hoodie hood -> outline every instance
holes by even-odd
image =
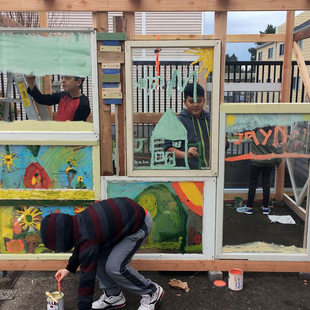
[[[42,219],[40,232],[42,241],[47,248],[53,251],[58,252],[65,252],[71,250],[73,247],[73,225],[72,216],[67,214],[59,213],[52,213]]]

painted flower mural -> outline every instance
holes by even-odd
[[[37,209],[33,207],[23,207],[23,210],[18,210],[17,213],[19,214],[18,221],[23,230],[27,230],[29,228],[33,228],[37,230],[41,229],[40,228],[40,224],[42,212]]]
[[[6,243],[7,251],[13,253],[17,253],[21,252],[24,248],[24,244],[22,240],[20,239],[14,239],[7,242]]]
[[[24,180],[24,186],[28,188],[33,188],[48,189],[50,186],[50,178],[43,167],[38,163],[37,162],[33,162],[29,165],[28,165],[25,171]]]
[[[17,168],[14,163],[15,160],[19,158],[18,157],[15,153],[11,153],[7,154],[1,152],[0,155],[1,159],[3,163],[1,164],[0,165],[5,165],[5,166],[9,173],[11,170],[11,166]]]

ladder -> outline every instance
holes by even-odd
[[[22,102],[25,111],[29,120],[50,120],[50,116],[49,111],[47,106],[36,103],[32,98],[27,92],[27,84],[24,75],[17,73],[7,73],[7,98],[1,98],[0,101],[5,103],[4,107],[3,118],[5,121],[9,121],[9,114],[10,108],[9,104],[12,102]],[[13,79],[14,81],[20,98],[12,98],[10,97],[12,93]]]

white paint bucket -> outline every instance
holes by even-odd
[[[56,292],[52,292],[51,294],[54,298],[54,299],[58,301],[59,302],[54,301],[49,297],[47,297],[47,310],[64,310],[64,295],[62,292],[58,292],[58,291]]]
[[[238,291],[239,291],[243,289],[243,271],[237,268],[229,270],[229,273],[228,286],[231,290]]]

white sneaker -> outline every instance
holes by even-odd
[[[164,295],[164,291],[162,287],[156,284],[157,290],[151,295],[143,295],[141,300],[140,303],[140,308],[139,306],[138,310],[152,310],[156,309],[156,308],[163,297]]]
[[[118,295],[114,296],[107,296],[104,292],[98,300],[92,303],[92,309],[118,309],[122,308],[126,306],[126,300],[122,292]]]

